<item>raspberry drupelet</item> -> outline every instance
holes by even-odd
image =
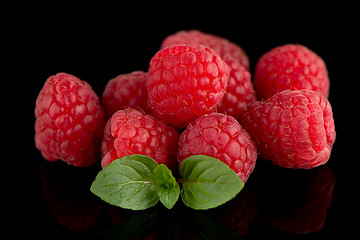
[[[254,77],[255,90],[259,100],[264,100],[279,92],[286,90],[300,90],[305,89],[315,91],[322,97],[327,98],[329,94],[330,83],[326,66],[322,58],[305,46],[298,44],[287,44],[272,49],[260,57],[256,65]]]
[[[309,169],[323,164],[328,161],[336,135],[332,109],[328,100],[319,96],[315,91],[303,90],[295,91],[287,90],[277,94],[262,102],[261,101],[250,103],[245,111],[241,115],[240,122],[245,129],[250,133],[256,143],[259,154],[263,158],[269,160],[275,164],[283,167]]]
[[[98,97],[89,84],[70,74],[64,73],[59,73],[48,78],[45,83],[36,100],[35,115],[36,119],[35,126],[35,140],[36,146],[41,152],[44,158],[50,161],[61,159],[71,165],[84,167],[92,165],[97,160],[97,156],[100,152],[99,149],[105,123],[103,110]]]
[[[148,104],[148,98],[146,86],[146,82],[148,78],[148,74],[144,72],[140,71],[135,71],[127,74],[121,74],[114,78],[109,81],[106,86],[102,96],[102,101],[104,108],[107,117],[111,117],[116,111],[127,108],[131,108],[148,112],[151,110]]]
[[[175,129],[158,120],[154,117],[143,113],[134,109],[128,108],[126,109],[117,111],[108,121],[104,130],[104,137],[102,142],[101,151],[103,158],[101,164],[103,168],[116,159],[129,155],[136,154],[140,154],[148,156],[154,159],[159,164],[163,164],[172,169],[176,162],[177,144],[178,134]]]
[[[225,95],[224,96],[217,109],[217,112],[224,113],[232,116],[237,119],[247,104],[257,100],[253,85],[251,81],[251,74],[240,64],[233,58],[226,58],[225,61],[227,63],[230,70],[228,83]]]
[[[233,117],[218,113],[213,113],[208,115],[204,115],[196,119],[193,123],[189,124],[185,131],[180,134],[179,141],[178,160],[180,164],[185,159],[193,155],[204,155],[216,158],[225,163],[233,170],[234,170],[244,183],[245,183],[255,166],[257,155],[256,147],[249,134]]]
[[[156,116],[177,128],[185,127],[199,116],[211,113],[215,111],[217,106],[223,98],[227,84],[229,75],[229,70],[226,64],[218,55],[215,51],[208,47],[202,45],[184,44],[179,45],[174,45],[157,52],[151,60],[149,70],[149,78],[147,84],[149,103]]]
[[[244,50],[238,45],[224,38],[211,34],[202,32],[198,30],[191,30],[187,31],[183,30],[168,36],[162,41],[161,49],[174,45],[179,44],[199,44],[210,47],[217,52],[222,59],[226,59],[227,57],[231,57],[237,60],[243,67],[249,71],[250,69],[249,59]]]

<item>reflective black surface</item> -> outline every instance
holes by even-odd
[[[342,206],[343,202],[341,187],[341,181],[334,172],[330,163],[310,170],[297,170],[281,168],[273,165],[269,162],[259,159],[255,170],[238,196],[229,202],[217,208],[204,211],[197,211],[184,206],[180,200],[172,210],[168,210],[160,204],[143,211],[135,211],[122,209],[103,202],[89,191],[90,185],[97,173],[101,169],[99,165],[88,168],[76,168],[60,161],[56,162],[48,162],[40,158],[33,162],[34,166],[32,170],[36,179],[32,184],[29,205],[23,207],[28,218],[33,219],[25,225],[31,235],[38,236],[51,236],[56,239],[84,237],[92,239],[256,239],[266,236],[276,237],[282,239],[303,239],[323,237],[328,237],[340,232],[346,221],[353,220],[341,218],[341,212],[349,206]]]
[[[243,16],[237,12],[216,16],[215,12],[196,17],[190,13],[187,18],[179,18],[180,7],[176,14],[150,12],[139,21],[139,11],[127,17],[120,16],[122,11],[110,13],[101,19],[96,10],[83,16],[77,10],[73,10],[37,12],[38,18],[26,18],[18,32],[17,39],[28,39],[16,47],[22,49],[17,61],[25,76],[21,78],[21,92],[14,96],[25,100],[13,107],[22,124],[16,124],[16,134],[12,133],[6,145],[11,153],[11,157],[4,160],[2,171],[5,176],[2,195],[5,200],[5,233],[9,232],[15,236],[44,237],[51,239],[149,239],[242,239],[276,239],[313,239],[354,236],[358,230],[359,220],[358,194],[359,178],[356,118],[357,104],[352,98],[357,94],[352,92],[359,75],[349,74],[355,67],[346,53],[355,54],[352,33],[352,20],[338,17],[330,11],[321,11],[267,14],[261,19],[259,11],[250,16]],[[90,193],[90,185],[100,168],[100,163],[88,168],[75,168],[60,161],[51,163],[42,158],[34,143],[34,110],[36,97],[48,77],[59,72],[67,72],[87,81],[100,97],[107,81],[119,74],[139,70],[146,71],[151,58],[157,51],[163,38],[182,29],[197,29],[224,37],[240,45],[249,56],[252,74],[257,60],[262,54],[274,47],[288,43],[299,43],[307,46],[323,58],[327,65],[331,82],[329,100],[333,108],[337,137],[330,159],[326,165],[310,170],[296,170],[280,168],[260,159],[242,192],[235,199],[220,207],[206,211],[195,211],[186,207],[179,201],[171,211],[159,205],[144,211],[134,211],[119,209],[105,203]]]

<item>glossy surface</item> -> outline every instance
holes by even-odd
[[[358,43],[352,43],[354,29],[346,18],[336,18],[332,11],[314,11],[288,14],[283,11],[278,13],[270,12],[258,23],[261,13],[245,17],[236,10],[236,15],[228,15],[229,7],[221,20],[214,18],[208,21],[193,19],[182,21],[170,14],[161,13],[158,18],[152,13],[152,20],[148,18],[141,22],[130,18],[122,19],[118,9],[104,18],[94,17],[99,8],[87,13],[86,17],[79,18],[79,11],[69,10],[56,12],[54,8],[47,12],[41,7],[41,15],[31,11],[32,16],[39,16],[38,20],[18,21],[25,26],[17,30],[16,47],[22,53],[14,54],[17,70],[13,72],[14,77],[8,80],[15,84],[8,89],[3,87],[4,92],[18,90],[19,94],[12,95],[11,99],[24,99],[20,104],[12,104],[10,114],[16,117],[3,117],[11,122],[21,120],[14,133],[13,123],[6,126],[6,144],[2,149],[6,151],[2,167],[2,197],[5,201],[3,234],[10,233],[15,237],[20,236],[54,239],[105,239],[117,231],[122,235],[124,229],[137,233],[147,232],[154,238],[160,238],[160,234],[181,234],[182,239],[195,239],[187,236],[200,232],[219,240],[228,231],[221,222],[242,233],[244,239],[329,239],[336,236],[340,239],[356,238],[358,231],[359,202],[358,143],[357,117],[351,110],[358,109],[354,84],[358,84],[357,68],[351,58]],[[101,167],[99,162],[89,169],[75,168],[63,162],[47,162],[36,148],[34,140],[34,111],[36,97],[47,78],[61,71],[70,73],[88,82],[100,97],[108,80],[122,73],[148,69],[151,57],[159,50],[161,42],[165,37],[180,30],[198,28],[206,32],[217,34],[239,44],[249,57],[252,75],[258,58],[273,47],[292,42],[307,46],[321,56],[327,65],[331,84],[329,98],[333,108],[337,137],[329,160],[325,166],[309,170],[294,170],[275,167],[268,162],[258,163],[238,198],[234,199],[235,207],[230,203],[213,211],[193,211],[178,203],[173,210],[169,211],[159,205],[144,212],[134,212],[115,209],[101,202],[88,191],[91,182]],[[307,212],[311,209],[312,215],[321,221],[313,226],[310,233],[289,233],[288,231],[310,231],[305,226],[300,229],[293,228],[297,219],[308,219],[304,216],[299,218],[301,212]],[[310,187],[317,175],[330,170],[330,174],[320,178],[324,187],[321,195],[313,194],[311,189],[318,189],[316,185]],[[65,218],[70,214],[77,223],[74,228],[83,230],[73,232],[65,225]],[[44,180],[52,171],[56,172],[48,177],[48,184],[43,184]],[[116,223],[124,223],[128,218],[133,221],[115,227]],[[56,217],[56,212],[64,213],[63,217]],[[284,222],[293,225],[290,229],[285,227]],[[325,199],[326,193],[333,196]],[[19,72],[27,76],[18,77]],[[41,168],[47,168],[44,175]],[[58,206],[56,211],[50,206]],[[60,176],[64,180],[55,180]],[[167,17],[166,25],[162,22]],[[313,206],[311,199],[316,199]]]
[[[337,223],[336,214],[339,202],[338,180],[331,166],[326,165],[309,170],[286,169],[272,165],[269,161],[260,160],[240,193],[228,203],[214,209],[203,211],[192,210],[178,201],[173,209],[169,210],[160,204],[143,211],[137,211],[127,210],[112,206],[102,201],[89,191],[90,186],[96,174],[100,170],[100,166],[87,168],[77,168],[67,165],[62,162],[48,162],[40,159],[36,162],[37,168],[35,174],[39,178],[35,187],[37,193],[33,197],[37,203],[33,209],[36,217],[31,224],[31,230],[42,236],[55,234],[64,237],[88,237],[92,239],[112,239],[118,236],[136,236],[135,240],[143,236],[147,239],[166,239],[165,236],[172,236],[169,239],[210,239],[240,239],[240,235],[247,239],[256,239],[261,236],[275,236],[285,240],[291,237],[298,239],[306,239],[305,236],[329,236],[332,232],[336,232]]]

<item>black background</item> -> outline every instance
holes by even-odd
[[[326,61],[331,84],[329,100],[333,108],[337,137],[328,166],[336,177],[335,187],[331,205],[328,209],[324,227],[321,231],[305,235],[291,234],[275,229],[265,222],[259,214],[254,218],[244,239],[255,239],[261,237],[275,237],[283,239],[315,239],[333,236],[337,234],[352,236],[359,224],[357,199],[359,178],[358,167],[356,115],[359,108],[356,104],[356,84],[359,76],[356,72],[356,59],[359,54],[355,35],[357,18],[349,11],[353,6],[327,8],[323,6],[311,9],[308,5],[292,7],[276,11],[251,7],[228,5],[223,3],[205,8],[189,4],[169,7],[159,6],[157,11],[143,6],[119,6],[105,9],[96,5],[73,7],[55,6],[51,7],[37,6],[27,11],[26,7],[20,12],[14,11],[13,19],[21,19],[15,25],[6,26],[4,51],[11,50],[5,65],[9,64],[10,76],[4,80],[12,98],[5,98],[4,103],[6,111],[5,118],[11,127],[6,130],[7,140],[5,152],[10,152],[10,157],[5,158],[3,168],[5,206],[7,227],[4,232],[9,231],[16,235],[45,236],[53,239],[62,238],[94,237],[93,230],[104,228],[110,222],[103,212],[94,227],[81,232],[74,233],[59,224],[47,207],[42,187],[40,167],[46,161],[35,147],[34,140],[34,112],[36,97],[48,77],[59,72],[67,72],[87,81],[100,97],[107,82],[119,74],[140,70],[147,71],[151,57],[157,52],[162,40],[167,36],[181,30],[196,29],[223,37],[240,45],[249,56],[252,75],[258,58],[273,47],[289,43],[301,43],[314,51]],[[257,188],[264,178],[271,183],[273,176],[268,171],[291,173],[291,171],[275,168],[263,162],[258,162],[260,171],[256,168],[251,181]],[[100,168],[96,166],[89,170],[79,170],[79,176],[84,172],[88,171],[88,183]],[[65,163],[56,162],[58,169],[68,169]],[[180,221],[188,221],[182,213]],[[272,197],[271,190],[266,192]]]

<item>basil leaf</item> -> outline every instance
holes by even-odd
[[[150,157],[137,154],[134,154],[115,160],[99,172],[91,186],[90,191],[101,198],[101,199],[110,204],[120,207],[135,210],[142,210],[150,207],[156,204],[159,200],[156,187],[153,181],[153,173],[158,164]]]
[[[175,204],[179,197],[180,193],[180,187],[176,180],[173,176],[171,172],[164,164],[160,164],[154,171],[153,179],[155,184],[157,188],[157,192],[160,200],[166,208],[171,209]]]
[[[208,209],[216,207],[232,199],[240,192],[244,185],[241,180],[233,170],[229,168],[226,164],[217,159],[203,155],[194,155],[184,160],[179,167],[183,178],[181,181],[183,186],[181,192],[181,198],[185,205],[194,209]]]

